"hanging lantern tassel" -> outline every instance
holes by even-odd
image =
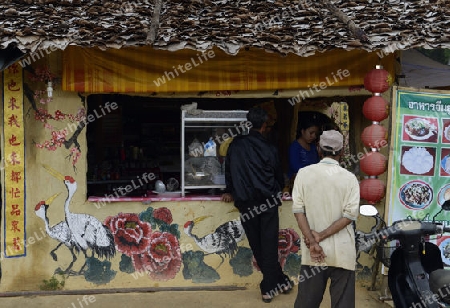
[[[363,156],[360,161],[360,167],[363,172],[370,176],[377,176],[385,172],[387,167],[387,158],[382,154],[376,151],[375,151],[368,153]]]
[[[374,204],[381,200],[385,195],[386,186],[385,185],[382,181],[377,178],[368,178],[360,182],[360,197],[365,200],[370,204]]]

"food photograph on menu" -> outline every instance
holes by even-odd
[[[445,177],[445,176],[450,177],[450,148],[442,148],[441,151],[440,171],[440,176]]]
[[[406,183],[400,188],[399,193],[399,200],[406,208],[415,210],[424,209],[430,205],[433,199],[433,190],[429,184],[423,181],[419,180],[413,180]]]
[[[402,146],[402,152],[400,170],[400,174],[414,175],[433,176],[435,163],[436,150],[434,147]]]
[[[443,119],[442,120],[442,143],[450,143],[450,118],[445,118]]]
[[[442,260],[446,266],[450,266],[450,236],[441,236],[437,238],[437,243],[436,243],[440,249],[441,253],[441,256]]]
[[[403,139],[405,141],[410,141],[427,142],[436,143],[438,139],[438,123],[437,118],[429,117],[420,117],[412,115],[404,115],[403,124],[404,122]]]
[[[442,187],[440,189],[437,196],[437,200],[436,201],[437,205],[442,206],[442,205],[445,201],[450,199],[450,183],[448,184],[446,184]]]

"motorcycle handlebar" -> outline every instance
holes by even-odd
[[[364,238],[366,242],[374,243],[379,241],[388,240],[386,241],[397,239],[402,236],[409,235],[422,236],[438,234],[445,232],[450,232],[450,227],[443,227],[441,223],[428,222],[424,222],[416,220],[402,220],[395,222],[390,226],[384,228],[373,233],[369,235],[365,235]]]
[[[390,226],[388,226],[380,230],[374,232],[370,234],[364,234],[363,238],[363,242],[359,244],[360,248],[364,249],[364,247],[371,247],[377,243],[388,242],[392,240],[398,240],[402,241],[406,237],[416,237],[419,241],[422,236],[442,234],[445,233],[450,233],[450,226],[445,226],[441,223],[430,222],[426,222],[415,220],[404,220],[395,222]]]

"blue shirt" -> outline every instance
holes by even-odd
[[[311,144],[309,151],[303,148],[297,140],[293,141],[289,148],[289,166],[288,175],[289,179],[298,172],[298,170],[309,165],[319,163],[319,156],[315,144]]]

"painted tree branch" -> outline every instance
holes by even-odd
[[[80,150],[80,146],[81,147],[77,139],[80,134],[86,125],[86,121],[81,121],[78,125],[76,130],[75,130],[73,134],[69,139],[64,142],[64,145],[66,149],[70,149],[70,147],[71,147],[73,143],[77,149]]]
[[[67,140],[64,143],[65,148],[68,149],[74,144],[79,151],[81,147],[77,139],[79,135],[82,131],[86,125],[88,123],[85,121],[81,121],[78,125],[72,136]],[[85,101],[85,97],[78,93],[78,95],[83,103],[84,106]]]
[[[353,36],[362,42],[369,43],[370,41],[368,37],[365,32],[356,25],[352,19],[345,14],[337,7],[328,0],[320,0],[327,8],[331,13],[347,26],[347,27]]]
[[[63,141],[59,138],[57,143],[50,143],[50,148],[56,148],[56,145],[62,143],[65,148],[69,150],[73,146],[75,147],[71,149],[70,158],[73,154],[73,164],[75,170],[75,165],[81,152],[81,146],[78,141],[78,137],[86,125],[86,121],[82,120],[84,112],[80,117],[78,113],[76,116],[63,114],[59,110],[55,112],[55,116],[53,116],[42,109],[38,108],[33,90],[27,85],[29,84],[24,84],[24,94],[30,103],[32,109],[35,113],[35,118],[40,119],[46,124],[48,119],[56,120],[60,120],[61,118],[65,118],[65,116],[70,116],[71,120],[77,119],[78,123],[75,130],[70,138],[66,140],[64,137]],[[35,142],[38,147],[42,148],[43,146]],[[80,96],[83,102],[85,97]],[[61,135],[61,130],[56,132]]]

